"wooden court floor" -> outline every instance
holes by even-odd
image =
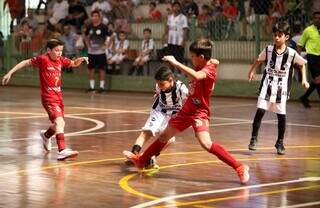
[[[190,129],[178,135],[175,143],[162,153],[158,160],[160,171],[141,173],[125,166],[122,151],[131,147],[146,119],[152,102],[152,94],[119,93],[95,94],[87,94],[81,91],[66,90],[64,94],[66,119],[66,141],[68,146],[80,152],[78,158],[62,162],[57,161],[56,144],[52,152],[47,154],[43,151],[38,131],[48,128],[49,122],[40,102],[38,88],[0,87],[0,207],[20,208],[25,207],[136,207],[196,207],[200,208],[219,207],[255,208],[272,207],[320,207],[320,103],[313,103],[313,108],[305,110],[300,103],[289,102],[287,108],[286,155],[278,156],[274,147],[277,135],[276,115],[269,113],[265,115],[259,136],[258,150],[254,153],[247,150],[251,129],[251,124],[256,108],[256,99],[213,98],[211,104],[213,112],[210,131],[214,140],[218,141],[240,160],[250,166],[251,179],[247,185],[240,185],[236,173],[229,167],[219,162],[217,158],[202,150]]]

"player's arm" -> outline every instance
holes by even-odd
[[[4,76],[2,80],[2,85],[5,85],[9,83],[9,79],[10,80],[12,75],[17,71],[25,67],[30,66],[31,66],[31,59],[27,59],[22,61],[16,65],[5,75]]]
[[[88,65],[88,57],[81,57],[74,60],[71,60],[70,67],[76,67],[80,66],[83,61],[85,61]]]
[[[303,66],[300,66],[301,73],[302,75],[302,79],[301,83],[304,88],[307,89],[309,88],[309,84],[307,80],[306,69],[305,64],[301,65]]]
[[[207,76],[207,74],[203,71],[195,71],[191,68],[177,61],[174,57],[175,56],[164,56],[162,60],[168,62],[172,65],[180,70],[187,75],[190,79],[201,80],[206,78]]]
[[[256,69],[263,61],[256,59],[252,66],[251,67],[248,74],[248,80],[251,81],[252,81],[256,72]]]

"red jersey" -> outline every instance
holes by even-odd
[[[209,64],[200,70],[204,72],[205,72],[207,76],[206,78],[198,81],[196,80],[191,80],[189,83],[189,95],[184,105],[181,110],[184,114],[193,118],[197,118],[208,119],[210,118],[210,106],[209,99],[210,101],[210,96],[213,90],[216,78],[216,66],[213,64]]]
[[[69,67],[71,63],[71,60],[67,58],[63,57],[61,57],[56,60],[51,60],[48,54],[44,54],[39,56],[31,58],[31,63],[34,67],[38,67],[39,69],[39,73],[41,92],[41,97],[43,102],[53,101],[51,102],[62,100],[61,81],[61,69],[64,67]]]

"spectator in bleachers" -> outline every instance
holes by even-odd
[[[193,1],[195,0],[182,0],[182,13],[188,17],[190,17],[194,15],[197,17],[199,14],[199,9],[198,5]]]
[[[185,61],[184,58],[184,50],[185,44],[187,40],[188,22],[187,17],[183,14],[181,12],[181,4],[177,1],[172,4],[172,14],[168,16],[168,18],[164,36],[163,37],[167,39],[166,44],[167,42],[167,55],[171,55],[175,57],[178,61],[183,63]]]
[[[53,6],[53,8],[54,9],[50,10],[49,14],[48,29],[52,31],[53,31],[57,28],[60,29],[60,25],[68,15],[68,9],[69,5],[67,1],[65,0],[56,0],[56,1]]]
[[[27,21],[29,25],[33,30],[34,31],[36,30],[38,26],[38,22],[37,19],[34,18],[33,11],[32,9],[28,9],[27,12],[27,16],[22,19],[21,22]]]
[[[8,5],[8,11],[9,9],[11,19],[10,26],[10,32],[13,33],[14,31],[14,21],[16,20],[18,25],[19,23],[20,25],[20,20],[24,17],[25,13],[25,0],[4,0],[3,5],[3,9],[5,9]]]
[[[145,28],[143,31],[143,36],[144,38],[141,45],[141,51],[139,51],[139,55],[138,56],[133,63],[133,65],[129,72],[129,75],[132,75],[137,69],[137,74],[139,77],[139,75],[143,76],[143,66],[150,60],[150,56],[151,56],[154,50],[155,46],[153,39],[151,38],[151,34],[152,32],[150,28]]]
[[[81,29],[85,22],[88,17],[85,7],[78,1],[80,0],[69,0],[69,4],[68,15],[66,20],[66,24],[69,24],[75,27],[77,33],[81,33]]]
[[[129,10],[126,0],[110,0],[113,10],[112,9],[113,15],[114,20],[115,19],[114,24],[115,22],[116,31],[124,31],[128,34],[130,33],[130,29],[129,20],[131,16],[132,18],[132,10]]]
[[[90,86],[87,92],[95,92],[95,70],[99,71],[100,80],[100,84],[99,88],[97,92],[99,93],[103,93],[105,89],[106,64],[105,52],[106,46],[106,41],[108,34],[107,26],[102,23],[102,17],[100,11],[91,11],[91,23],[87,27],[85,33],[85,42],[88,48],[88,54],[89,62],[88,66],[89,74],[89,84]]]
[[[63,26],[63,32],[60,38],[60,39],[64,44],[64,50],[63,52],[65,57],[72,59],[76,57],[78,53],[76,48],[77,34],[72,30],[71,25],[67,24]],[[68,68],[67,67],[66,72],[73,72],[72,68]]]
[[[275,23],[278,19],[284,15],[284,5],[282,0],[271,0],[271,6],[270,6],[268,15],[263,25],[264,30],[266,34],[270,34],[272,32],[272,28]]]
[[[211,3],[211,8],[212,14],[211,14],[214,20],[219,16],[220,16],[223,10],[223,6],[220,1],[221,0],[212,0]]]
[[[239,21],[241,25],[241,27],[240,31],[241,35],[239,39],[242,40],[246,40],[247,38],[247,26],[246,15],[245,2],[248,0],[237,0],[237,9],[239,13]]]
[[[110,1],[104,0],[97,0],[97,1],[93,3],[91,7],[91,11],[93,11],[97,10],[101,11],[103,19],[103,23],[106,24],[110,21],[110,17],[112,9],[112,5],[108,2]]]
[[[118,37],[115,41],[115,44],[113,48],[113,55],[108,62],[109,65],[115,66],[115,74],[120,74],[120,65],[126,57],[128,49],[129,49],[129,40],[127,39],[127,35],[125,31],[120,31],[118,35]]]
[[[238,11],[236,6],[234,2],[234,0],[225,0],[224,3],[223,7],[223,11],[222,14],[227,21],[225,24],[225,30],[224,38],[227,39],[230,35],[231,30],[235,31],[234,30],[234,27],[235,23],[237,20],[238,15]]]
[[[23,57],[27,57],[31,55],[31,46],[33,33],[32,29],[29,25],[28,21],[24,21],[23,23],[22,21],[18,29],[13,35],[14,35],[15,43],[16,47]]]
[[[211,10],[209,6],[205,4],[203,5],[202,5],[200,14],[199,14],[197,18],[198,24],[198,25],[203,27],[207,25],[207,24],[211,19],[212,15],[211,17]]]
[[[105,51],[107,63],[108,63],[110,59],[111,59],[114,54],[113,53],[113,48],[115,44],[115,42],[117,38],[117,34],[115,32],[115,27],[113,23],[111,22],[110,21],[107,25],[107,28],[109,36],[107,37],[106,46],[106,51]]]
[[[39,11],[42,5],[44,5],[45,6],[44,11],[45,14],[47,14],[47,10],[48,4],[49,4],[51,0],[39,0],[36,11],[35,10],[36,14],[39,14]]]
[[[154,21],[160,21],[162,17],[162,15],[160,11],[156,8],[156,4],[155,2],[151,2],[150,4],[149,2],[149,20]]]

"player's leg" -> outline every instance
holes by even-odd
[[[258,132],[261,125],[261,122],[263,117],[265,113],[265,110],[261,108],[258,108],[256,112],[252,126],[252,131],[250,143],[248,146],[249,150],[256,150],[257,140]]]
[[[239,162],[227,151],[219,144],[215,142],[212,142],[209,132],[208,124],[209,124],[208,120],[201,120],[202,124],[200,126],[199,124],[199,120],[197,120],[197,124],[194,127],[196,137],[201,145],[204,149],[218,157],[219,159],[234,169],[237,173],[240,179],[241,184],[242,183],[247,183],[250,177],[249,174],[249,167],[246,165],[242,164]]]
[[[105,89],[106,70],[106,63],[107,65],[106,61],[105,56],[104,54],[99,54],[101,55],[96,55],[97,68],[99,69],[99,75],[100,83],[98,91],[98,93],[103,93]]]
[[[278,122],[278,138],[276,143],[275,146],[279,155],[283,155],[285,154],[285,150],[283,142],[284,138],[284,136],[286,128],[286,114],[277,114]]]
[[[135,71],[140,60],[140,56],[138,56],[133,63],[132,66],[129,71],[128,75],[133,75],[133,74]]]
[[[88,68],[89,84],[89,90],[88,88],[87,92],[93,92],[95,87],[95,63],[96,63],[95,59],[95,55],[88,54],[89,61]]]

